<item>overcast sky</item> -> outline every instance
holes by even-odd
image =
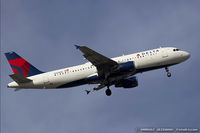
[[[94,133],[110,132],[111,133],[134,133],[138,127],[189,127],[200,128],[200,89],[199,85],[200,81],[199,74],[200,62],[199,58],[200,42],[200,0],[140,0],[136,1],[132,0],[71,0],[2,0],[1,11],[1,75],[1,133],[77,133],[81,132]],[[164,69],[157,70],[141,74],[137,74],[139,81],[139,86],[135,88],[126,90],[126,89],[111,87],[113,93],[111,97],[105,96],[104,89],[86,96],[84,90],[94,87],[93,85],[86,85],[72,88],[56,90],[22,90],[15,93],[12,88],[7,88],[7,84],[12,81],[8,76],[12,71],[4,55],[5,52],[12,51],[16,52],[42,71],[48,71],[80,64],[86,62],[83,57],[81,52],[75,49],[74,44],[85,45],[99,52],[108,57],[114,57],[139,51],[168,46],[173,46],[187,51],[191,53],[191,58],[184,63],[168,68],[173,76],[168,78]]]

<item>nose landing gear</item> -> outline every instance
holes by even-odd
[[[171,73],[169,71],[168,67],[165,67],[166,73],[167,71],[167,76],[170,77],[171,77]]]

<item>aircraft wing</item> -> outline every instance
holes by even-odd
[[[118,66],[118,63],[111,59],[105,56],[100,54],[101,53],[98,53],[95,51],[85,46],[81,46],[75,45],[77,49],[79,49],[83,54],[83,56],[95,66],[97,67],[98,72],[99,76],[101,76],[107,73],[109,73],[113,70],[112,69]]]

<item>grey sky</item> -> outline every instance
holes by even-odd
[[[199,59],[200,41],[200,0],[170,0],[166,1],[160,0],[140,0],[136,1],[126,0],[122,1],[118,0],[101,0],[97,1],[93,0],[72,0],[74,1],[64,0],[55,1],[49,0],[2,0],[1,11],[1,21],[2,25],[1,30],[1,124],[1,133],[56,133],[54,132],[65,133],[89,132],[96,133],[109,132],[122,133],[120,132],[133,133],[139,127],[196,127],[200,128],[200,113],[199,109],[200,105],[199,73],[200,63]],[[12,73],[11,69],[5,58],[4,53],[10,51],[14,51],[29,61],[35,66],[43,71],[48,71],[80,64],[86,62],[83,58],[81,52],[74,48],[73,44],[85,45],[103,54],[108,57],[113,57],[159,47],[170,46],[178,47],[191,53],[191,58],[187,61],[183,63],[169,68],[173,75],[169,79],[163,69],[149,72],[141,74],[137,74],[139,81],[139,87],[127,90],[112,87],[113,95],[110,97],[105,96],[104,89],[87,96],[83,90],[92,88],[92,85],[86,85],[67,89],[55,90],[24,90],[17,92],[7,88],[7,83],[12,81],[8,75]]]

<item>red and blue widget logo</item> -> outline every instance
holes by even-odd
[[[12,69],[14,73],[23,77],[27,77],[42,73],[44,72],[42,72],[33,66],[28,62],[24,59],[22,58],[14,52],[8,52],[10,53],[5,53],[5,54]]]

